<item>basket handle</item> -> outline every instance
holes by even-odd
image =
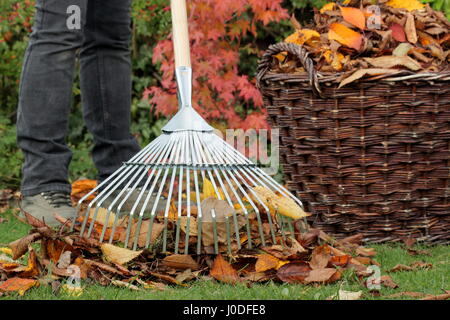
[[[286,51],[295,56],[299,60],[301,64],[308,74],[309,82],[314,94],[318,96],[323,97],[323,95],[319,85],[317,77],[317,73],[314,67],[313,61],[308,56],[308,51],[301,46],[293,43],[280,42],[276,44],[270,45],[262,57],[260,61],[258,66],[257,81],[257,87],[260,88],[260,84],[264,76],[270,68],[272,60],[272,56],[282,52]]]

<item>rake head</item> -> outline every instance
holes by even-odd
[[[77,208],[80,216],[74,226],[82,235],[111,243],[118,241],[135,250],[142,247],[165,252],[204,253],[233,252],[245,245],[250,248],[260,245],[283,244],[287,236],[294,234],[294,225],[292,219],[280,213],[283,203],[289,206],[289,210],[299,210],[302,203],[287,190],[221,138],[212,132],[205,132],[182,130],[161,135],[122,166],[104,182],[80,199]],[[275,199],[282,199],[280,205]]]

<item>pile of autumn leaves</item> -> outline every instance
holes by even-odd
[[[135,290],[163,290],[169,285],[186,286],[189,281],[196,279],[210,280],[214,279],[229,284],[261,282],[272,280],[283,282],[307,284],[312,283],[322,284],[335,282],[341,278],[344,269],[354,269],[361,282],[372,273],[366,266],[376,264],[372,257],[376,254],[372,249],[361,246],[361,236],[355,236],[338,241],[334,240],[318,229],[311,229],[306,232],[297,234],[295,238],[288,238],[284,246],[274,245],[252,249],[243,249],[225,257],[221,255],[206,255],[194,256],[182,254],[155,254],[147,250],[134,251],[110,244],[100,243],[96,239],[80,237],[79,233],[70,233],[68,227],[63,225],[59,230],[52,229],[40,221],[25,213],[27,223],[33,226],[28,235],[9,244],[8,248],[0,248],[0,293],[18,292],[22,295],[30,288],[41,285],[51,286],[55,294],[62,290],[71,295],[80,295],[83,291],[82,287],[72,285],[74,278],[78,277],[89,283],[120,286]],[[28,253],[27,264],[23,265],[17,260]],[[38,253],[31,245],[37,242],[41,244]],[[384,279],[387,285],[393,286],[391,279]]]
[[[402,70],[407,70],[411,72],[437,72],[448,69],[448,64],[450,57],[450,35],[449,31],[450,23],[443,13],[432,10],[428,4],[424,5],[418,0],[378,0],[375,7],[370,0],[354,1],[345,0],[342,4],[331,2],[322,7],[314,16],[314,26],[310,28],[304,28],[293,18],[293,24],[297,30],[284,40],[302,46],[310,53],[310,57],[314,60],[318,71],[325,73],[342,73],[340,80],[340,87],[366,76],[376,77],[382,75],[397,73]],[[279,62],[273,71],[285,73],[305,71],[295,59],[284,52],[275,56]]]

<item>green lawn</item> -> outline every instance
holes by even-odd
[[[450,290],[450,246],[430,246],[418,245],[417,248],[428,250],[432,256],[425,255],[411,256],[399,245],[373,245],[378,253],[375,259],[381,264],[381,275],[390,275],[400,288],[395,289],[382,287],[380,297],[371,295],[363,285],[359,284],[353,272],[346,272],[340,281],[334,284],[317,286],[307,285],[293,285],[271,282],[263,284],[254,284],[250,285],[240,284],[235,286],[218,283],[214,280],[199,280],[191,282],[188,287],[179,287],[169,286],[163,291],[150,290],[140,291],[133,291],[129,289],[112,286],[106,287],[83,282],[84,290],[82,296],[74,297],[61,292],[58,296],[53,295],[50,286],[42,286],[30,290],[22,298],[15,295],[0,298],[1,299],[87,299],[104,300],[117,299],[174,299],[178,300],[187,299],[225,299],[229,300],[238,299],[325,299],[337,293],[339,289],[350,291],[364,291],[363,299],[389,299],[387,296],[397,293],[407,291],[421,292],[427,294],[441,294],[443,289]],[[17,220],[12,215],[10,210],[0,216],[7,219],[7,222],[0,223],[0,247],[6,246],[10,242],[26,234],[28,230],[28,226]],[[433,267],[429,270],[390,273],[387,271],[399,263],[406,264],[419,260],[432,263]],[[411,299],[407,297],[399,297],[395,299]]]

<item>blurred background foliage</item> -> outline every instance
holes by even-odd
[[[311,20],[314,7],[319,8],[328,1],[320,0],[191,0],[192,5],[200,6],[210,3],[210,14],[217,16],[216,22],[223,20],[223,32],[215,35],[197,32],[193,46],[193,52],[198,49],[198,55],[209,41],[227,41],[227,50],[238,54],[236,64],[226,69],[221,66],[212,67],[211,72],[227,72],[242,80],[242,86],[234,88],[230,91],[232,95],[230,105],[236,112],[228,118],[212,120],[216,126],[240,127],[244,123],[250,123],[255,126],[264,127],[264,112],[254,87],[254,78],[256,71],[258,57],[269,45],[283,40],[293,30],[288,18],[293,14],[300,23],[305,24]],[[164,103],[159,100],[157,94],[170,97],[174,90],[170,72],[171,66],[166,62],[172,60],[167,54],[171,47],[163,48],[170,36],[171,28],[169,0],[133,0],[132,10],[133,20],[132,56],[133,70],[132,117],[132,131],[143,147],[160,133],[160,129],[167,121]],[[20,169],[23,154],[17,149],[15,138],[15,124],[19,82],[23,56],[32,27],[34,10],[34,0],[1,0],[0,5],[0,149],[2,153],[0,159],[0,188],[17,188],[20,182]],[[79,78],[76,77],[73,87],[73,103],[67,140],[74,153],[70,171],[72,180],[82,177],[95,178],[96,172],[90,157],[90,151],[92,147],[92,136],[85,128],[82,118],[80,100]],[[425,0],[433,6],[450,16],[450,0]],[[222,89],[212,86],[205,82],[206,93],[215,99],[220,96]],[[204,108],[203,112],[211,112],[205,104]],[[237,9],[229,9],[232,5]]]

